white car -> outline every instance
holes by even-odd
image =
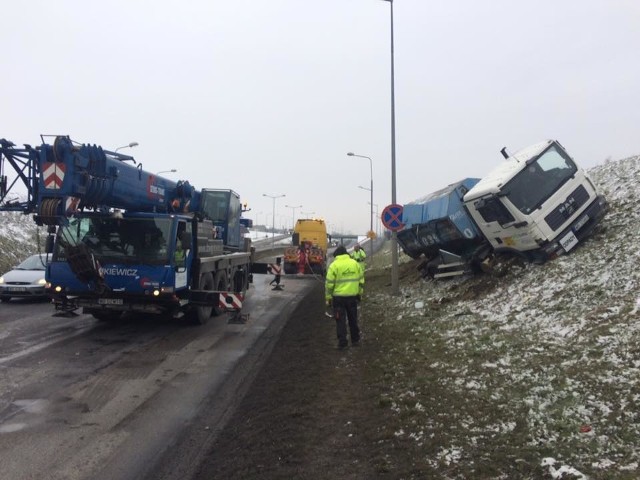
[[[0,277],[0,301],[8,301],[12,298],[42,298],[46,297],[45,288],[45,273],[46,265],[51,259],[51,254],[37,254],[29,257],[17,266]]]

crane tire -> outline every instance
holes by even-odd
[[[219,291],[229,291],[228,284],[227,271],[221,270],[215,273],[213,282],[214,286],[214,290]],[[222,315],[226,310],[222,308],[218,307],[213,307],[213,311],[216,316]]]
[[[208,320],[211,316],[213,310],[213,306],[197,306],[194,310],[192,316],[194,323],[202,325],[206,324]],[[198,286],[198,290],[204,290],[211,291],[215,290],[214,285],[214,280],[212,274],[208,272],[201,275],[199,279]]]

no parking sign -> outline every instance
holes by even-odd
[[[381,215],[381,219],[384,226],[388,229],[392,231],[397,231],[401,230],[404,226],[402,220],[403,206],[398,204],[391,204],[385,207]]]

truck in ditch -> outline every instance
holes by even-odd
[[[467,178],[403,206],[403,228],[398,234],[398,241],[404,252],[413,258],[425,257],[420,267],[424,275],[434,278],[448,277],[481,270],[487,270],[500,273],[506,260],[519,259],[531,262],[543,262],[570,251],[590,235],[609,209],[605,198],[583,169],[578,166],[557,140],[547,140],[528,147],[510,155],[504,148],[501,152],[506,159],[482,179]]]

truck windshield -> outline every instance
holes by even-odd
[[[171,226],[172,220],[168,218],[126,218],[104,217],[77,217],[70,220],[69,225],[60,228],[58,235],[58,246],[57,259],[66,260],[64,245],[78,245],[83,242],[101,263],[110,262],[114,263],[164,265],[169,263],[168,250],[168,244],[171,237]]]
[[[537,208],[578,171],[575,164],[564,151],[554,144],[535,161],[531,163],[502,188],[502,192],[518,210],[525,214],[529,214]]]

